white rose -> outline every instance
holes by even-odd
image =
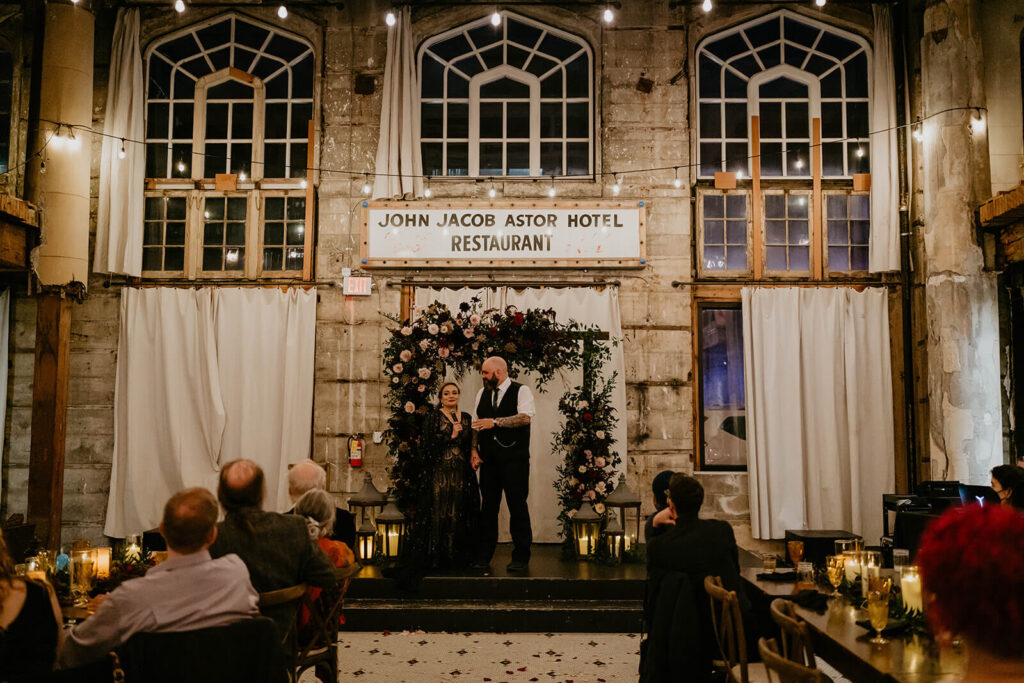
[[[606,509],[604,504],[602,503],[598,503],[593,506],[595,511],[599,514],[604,514],[605,510]]]
[[[596,487],[595,487],[598,492],[603,493],[604,493],[606,489],[606,484],[602,481],[597,483]]]
[[[404,326],[401,330],[401,334],[404,336],[410,336],[412,333],[412,328],[408,326]]]
[[[470,316],[470,323],[475,326],[479,324],[480,322],[480,316],[476,314],[474,314]]]
[[[581,465],[582,466],[579,466],[578,470],[580,473],[584,473],[588,470],[587,469],[585,466]]]
[[[453,331],[453,327],[451,322],[445,322],[440,326],[440,331],[445,334],[449,334]]]
[[[431,323],[428,327],[427,329],[429,334],[434,335],[435,335],[439,332],[439,327],[435,324]]]
[[[418,373],[419,377],[424,380],[429,379],[431,373],[428,368],[419,368]]]
[[[407,362],[411,359],[412,355],[411,351],[407,349],[403,349],[400,354],[400,358],[403,362]]]
[[[423,339],[419,344],[421,350],[425,351],[430,347],[430,343],[428,339]]]
[[[583,409],[589,408],[589,404],[586,400],[582,400],[578,402],[578,406],[577,407],[582,410]]]
[[[605,433],[603,430],[599,430],[595,432],[595,435],[597,439],[601,440],[605,439]]]

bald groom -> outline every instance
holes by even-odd
[[[529,490],[530,424],[535,413],[534,400],[529,388],[509,379],[507,364],[501,357],[493,356],[484,361],[480,371],[484,386],[476,396],[473,426],[474,432],[474,447],[471,458],[473,469],[479,469],[482,500],[478,554],[473,566],[479,569],[488,568],[498,540],[498,515],[503,494],[510,513],[510,531],[513,542],[511,561],[507,567],[510,572],[525,571],[529,563],[532,540],[532,530],[527,502]]]

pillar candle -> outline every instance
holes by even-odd
[[[112,549],[109,547],[100,547],[96,549],[96,572],[97,578],[108,578],[110,573],[110,566]]]
[[[909,610],[923,611],[923,603],[920,577],[916,574],[908,574],[903,577],[901,582],[904,605]]]

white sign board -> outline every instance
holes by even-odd
[[[543,202],[403,202],[376,201],[363,203],[362,264],[366,267],[641,267],[645,264],[645,210],[643,201]]]

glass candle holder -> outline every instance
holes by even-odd
[[[902,597],[904,605],[908,611],[912,611],[923,612],[923,601],[920,575],[917,567],[912,564],[904,568],[901,580]]]
[[[845,576],[847,581],[851,583],[855,582],[860,576],[861,572],[861,553],[853,550],[846,550],[843,554]]]
[[[89,596],[96,574],[96,551],[90,548],[72,551],[70,558],[71,589],[76,605],[83,605],[88,602]]]

